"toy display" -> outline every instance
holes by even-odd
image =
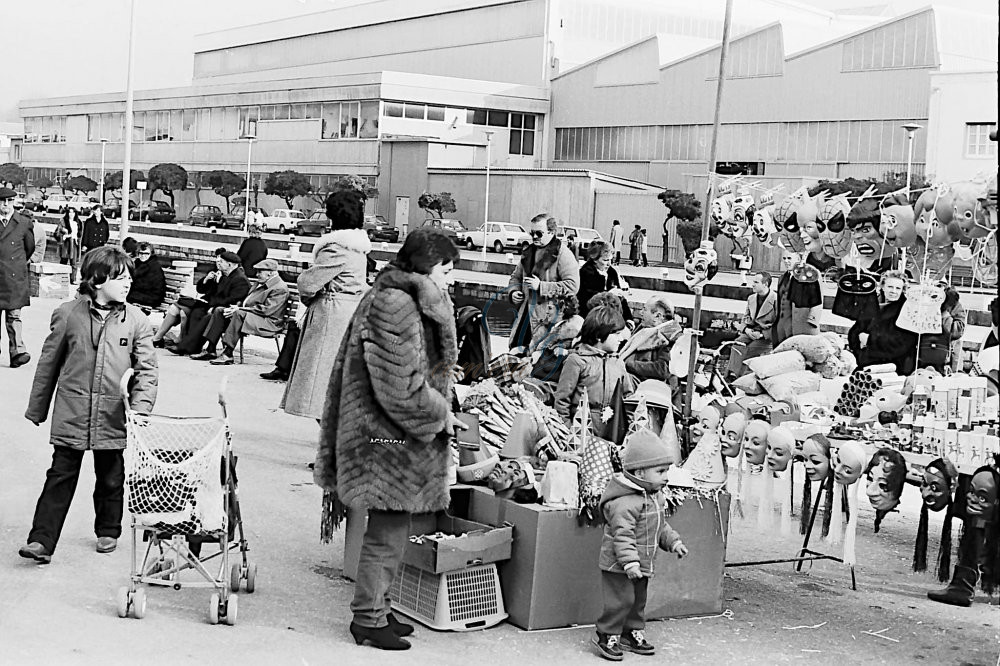
[[[921,482],[922,503],[914,552],[912,569],[916,572],[925,571],[927,567],[926,556],[928,537],[928,513],[945,511],[941,532],[939,550],[935,572],[941,582],[947,581],[951,566],[952,532],[952,520],[954,516],[954,496],[959,480],[959,474],[954,464],[946,458],[936,458],[925,467]]]

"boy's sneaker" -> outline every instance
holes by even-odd
[[[653,655],[656,648],[645,639],[643,631],[639,630],[628,630],[621,635],[620,644],[621,649],[640,655]]]
[[[619,636],[604,634],[597,632],[596,636],[592,641],[597,648],[600,655],[607,660],[616,661],[622,661],[624,657],[622,650],[619,643]]]

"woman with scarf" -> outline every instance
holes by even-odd
[[[858,319],[848,333],[849,349],[857,359],[859,367],[890,363],[895,364],[897,374],[910,375],[915,368],[918,334],[897,327],[897,321],[906,299],[904,293],[906,281],[903,272],[896,270],[884,272],[880,283],[882,296],[878,312],[869,317]]]
[[[354,617],[349,630],[356,643],[389,650],[407,650],[411,644],[402,638],[414,631],[412,626],[398,621],[390,611],[388,589],[398,572],[410,533],[412,514],[445,510],[449,505],[448,469],[452,455],[449,443],[456,430],[466,428],[451,411],[453,386],[459,377],[454,309],[447,289],[453,280],[451,273],[459,254],[451,240],[438,229],[423,227],[408,235],[394,261],[382,270],[350,319],[330,375],[314,475],[316,483],[324,490],[323,539],[329,540],[350,504],[367,508],[368,521],[360,552],[354,597],[350,607]]]

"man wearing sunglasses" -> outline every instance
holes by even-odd
[[[509,281],[508,290],[512,303],[519,307],[511,333],[509,344],[512,352],[516,349],[526,349],[532,340],[541,339],[559,319],[557,297],[577,293],[579,288],[579,264],[573,254],[555,234],[558,223],[556,219],[545,212],[531,219],[529,231],[533,243],[524,252]]]

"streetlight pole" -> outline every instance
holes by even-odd
[[[907,132],[908,144],[908,152],[906,178],[906,193],[909,197],[911,184],[911,175],[913,151],[913,143],[915,132],[923,128],[921,125],[914,123],[908,123],[901,126]]]
[[[99,184],[100,188],[100,202],[103,208],[105,201],[105,149],[108,141],[106,138],[101,138],[101,155],[100,180]]]
[[[487,144],[486,147],[486,189],[484,211],[483,240],[483,260],[486,260],[488,241],[489,205],[490,185],[491,149],[491,141],[494,131],[486,131]]]
[[[127,73],[125,106],[123,122],[124,140],[124,161],[122,173],[122,213],[120,217],[119,232],[119,243],[129,236],[128,202],[131,182],[132,134],[134,122],[133,113],[133,71],[135,32],[135,0],[130,0],[129,39],[127,57]]]
[[[252,174],[251,171],[252,143],[256,138],[255,134],[256,124],[248,120],[248,124],[247,133],[242,138],[247,140],[248,146],[247,169],[245,204],[245,215],[244,228],[248,231],[250,224],[250,198]]]

